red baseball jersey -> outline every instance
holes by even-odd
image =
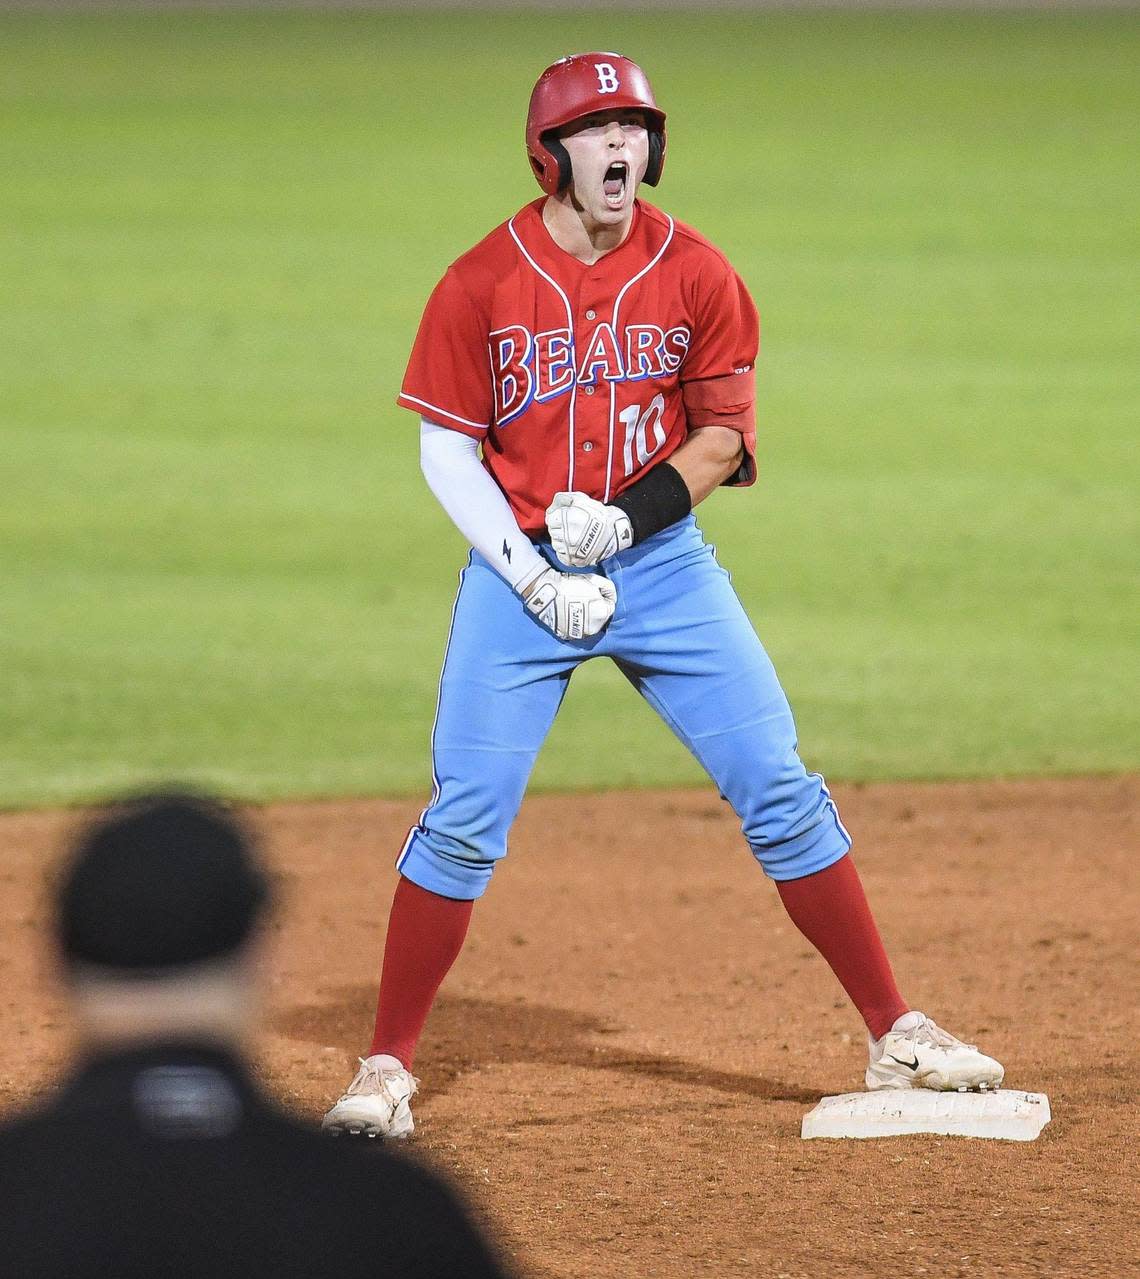
[[[746,287],[722,253],[695,231],[639,199],[627,240],[590,266],[558,247],[542,221],[543,198],[539,197],[450,266],[427,303],[397,403],[482,442],[483,462],[507,498],[523,531],[545,537],[545,511],[556,492],[576,490],[607,503],[682,445],[690,428],[726,424],[742,434],[746,461],[728,483],[747,485],[755,479],[755,365],[759,336],[759,317]]]

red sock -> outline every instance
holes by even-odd
[[[474,901],[447,898],[428,891],[401,876],[396,889],[388,923],[374,1035],[369,1055],[390,1054],[411,1070],[416,1046],[439,987],[461,950],[473,910]]]
[[[848,855],[820,872],[795,880],[777,882],[777,887],[786,910],[798,929],[822,953],[864,1020],[872,1036],[879,1039],[909,1008],[897,989],[892,971],[852,858]]]

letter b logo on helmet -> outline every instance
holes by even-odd
[[[598,92],[603,94],[616,93],[619,88],[619,80],[615,69],[610,63],[595,63],[595,69],[598,75],[599,85]]]
[[[537,80],[531,95],[526,126],[526,146],[532,169],[542,189],[552,195],[566,189],[572,178],[569,154],[556,136],[559,129],[584,116],[603,110],[638,110],[644,112],[649,136],[649,159],[643,181],[650,186],[657,185],[663,168],[666,144],[665,114],[657,105],[649,82],[641,67],[618,53],[597,52],[568,56],[549,66]]]

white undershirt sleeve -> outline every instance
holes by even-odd
[[[421,422],[421,467],[429,487],[461,533],[514,590],[518,590],[550,566],[519,527],[506,499],[479,459],[477,440],[424,418]]]

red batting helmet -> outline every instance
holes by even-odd
[[[596,52],[567,56],[547,68],[538,79],[531,94],[526,129],[526,142],[529,159],[540,186],[551,196],[567,188],[572,177],[568,151],[554,135],[558,129],[588,114],[616,109],[634,109],[646,112],[649,137],[649,160],[643,182],[655,187],[661,176],[666,148],[665,113],[658,108],[646,75],[634,62],[616,53]]]

